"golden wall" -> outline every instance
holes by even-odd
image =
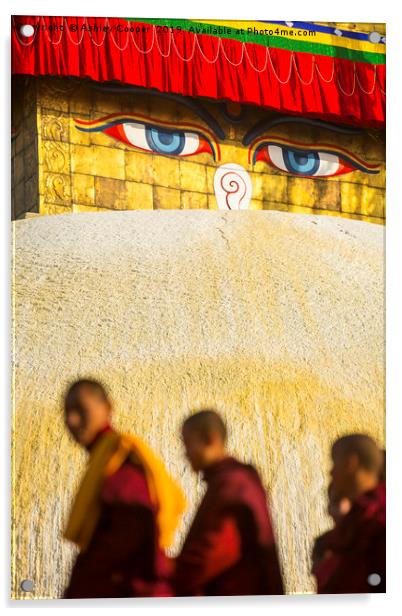
[[[17,78],[12,81],[12,129],[11,154],[12,218],[19,218],[25,216],[27,212],[38,212],[39,204],[39,178],[38,155],[37,115],[36,94],[36,85],[34,81]]]
[[[277,140],[319,150],[322,145],[347,154],[349,160],[361,161],[377,173],[369,173],[356,168],[347,173],[326,177],[301,177],[259,160],[254,163],[251,148],[243,144],[243,138],[251,126],[264,119],[276,120],[280,116],[252,106],[243,107],[240,119],[221,103],[202,101],[203,108],[218,122],[225,134],[225,138],[217,139],[212,149],[219,152],[219,160],[208,150],[185,156],[166,156],[128,144],[101,130],[102,120],[108,116],[152,119],[154,123],[176,127],[196,125],[203,134],[210,135],[209,127],[187,107],[176,100],[169,100],[146,91],[142,93],[117,93],[103,90],[91,83],[73,79],[39,78],[17,78],[15,90],[20,92],[13,105],[14,144],[14,218],[20,217],[26,212],[35,211],[41,214],[136,209],[218,209],[214,179],[218,167],[230,163],[241,165],[251,182],[251,198],[246,209],[264,209],[306,213],[321,213],[381,222],[385,216],[385,151],[383,130],[363,131],[357,134],[336,133],[325,128],[296,123],[285,123],[274,128],[273,135]],[[37,138],[31,122],[18,120],[20,116],[27,117],[26,106],[32,107],[33,100]],[[33,161],[37,161],[36,170],[32,176]],[[85,132],[88,127],[96,130]]]

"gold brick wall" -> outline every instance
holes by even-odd
[[[249,209],[273,209],[293,212],[322,213],[382,222],[385,216],[385,148],[383,131],[364,131],[358,135],[329,134],[327,130],[303,126],[289,125],[276,129],[276,136],[309,144],[324,143],[340,146],[370,164],[380,164],[380,173],[373,176],[357,170],[341,176],[309,179],[295,176],[273,168],[262,160],[250,165],[248,150],[242,143],[243,136],[254,123],[272,114],[266,110],[250,106],[245,109],[245,118],[238,124],[224,118],[221,103],[203,102],[204,107],[220,123],[227,137],[219,142],[221,157],[219,164],[206,152],[182,158],[141,151],[102,132],[83,132],[77,129],[77,121],[95,121],[111,114],[137,114],[173,124],[194,122],[194,114],[181,104],[145,92],[141,94],[107,92],[99,90],[91,83],[73,79],[41,78],[29,80],[30,91],[34,90],[37,130],[37,208],[40,214],[54,214],[72,212],[136,209],[176,209],[199,208],[217,209],[213,180],[218,165],[231,162],[242,165],[251,177],[253,191]],[[31,211],[32,205],[25,197],[25,211]],[[20,203],[21,190],[15,201]]]
[[[23,217],[28,213],[37,213],[39,209],[39,195],[37,117],[36,94],[35,84],[25,78],[15,78],[12,85],[12,128],[11,151],[11,176],[12,218],[17,219]]]

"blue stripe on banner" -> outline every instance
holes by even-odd
[[[298,29],[314,31],[332,35],[336,35],[335,30],[342,32],[342,37],[352,39],[365,41],[369,41],[369,35],[366,33],[356,32],[354,31],[342,30],[329,26],[325,26],[316,24],[309,22],[299,22],[297,21],[291,22],[268,20],[260,20],[264,23],[270,23],[279,25],[283,25],[289,27],[287,24],[292,23],[292,27]],[[381,39],[378,43],[385,44]]]

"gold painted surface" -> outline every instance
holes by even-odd
[[[34,598],[60,596],[68,578],[73,551],[61,538],[61,530],[84,463],[84,454],[67,438],[60,405],[67,382],[87,374],[108,384],[115,401],[115,425],[144,437],[163,457],[172,473],[181,481],[191,505],[173,551],[177,551],[203,489],[185,462],[179,436],[180,423],[189,410],[213,404],[225,415],[230,427],[229,444],[233,454],[256,464],[272,494],[273,513],[288,593],[312,592],[309,557],[314,537],[329,527],[325,506],[330,443],[343,432],[365,431],[384,443],[383,226],[333,217],[301,215],[277,212],[121,212],[39,217],[14,223],[13,550],[12,596],[28,598],[18,589],[23,578],[35,582]]]
[[[11,154],[11,196],[12,218],[17,219],[23,217],[28,213],[39,212],[38,152],[37,139],[37,113],[36,88],[34,83],[24,78],[17,78],[12,83],[12,125]]]
[[[221,104],[198,100],[219,123],[227,135],[224,140],[217,140],[221,153],[220,161],[214,161],[211,154],[205,152],[186,157],[169,157],[139,150],[102,132],[85,133],[78,131],[75,120],[97,121],[109,114],[129,113],[143,115],[157,122],[169,122],[176,126],[195,122],[203,132],[208,125],[184,104],[155,96],[146,91],[140,94],[104,92],[92,87],[90,83],[73,79],[37,78],[20,106],[27,107],[32,98],[37,135],[31,126],[23,131],[27,139],[34,139],[38,162],[32,158],[26,162],[26,154],[17,153],[20,141],[15,145],[15,199],[20,208],[28,207],[21,178],[24,167],[34,168],[38,186],[36,200],[41,214],[53,213],[56,206],[68,208],[72,212],[84,210],[158,209],[203,208],[216,209],[213,180],[217,166],[233,162],[243,165],[252,179],[253,191],[250,209],[262,209],[316,213],[331,212],[338,216],[382,223],[385,218],[385,131],[366,130],[356,135],[344,135],[321,128],[289,123],[272,129],[268,135],[309,145],[325,144],[339,147],[371,164],[380,165],[380,173],[373,175],[357,170],[347,174],[334,177],[301,178],[276,169],[262,161],[251,164],[247,147],[241,142],[248,129],[264,118],[275,118],[279,115],[257,107],[246,106],[244,119],[239,124],[224,118]],[[146,185],[140,200],[131,199],[137,183]],[[113,180],[122,182],[114,200],[110,189],[103,190],[104,186],[112,186]]]

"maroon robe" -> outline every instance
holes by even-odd
[[[385,483],[381,483],[374,489],[361,495],[355,502],[348,514],[344,516],[334,529],[325,535],[325,556],[313,569],[317,579],[317,592],[321,594],[350,593],[378,593],[385,592],[386,580],[386,531],[385,527],[386,515]],[[374,586],[369,583],[369,577],[373,574],[378,574],[381,580],[379,585]]]
[[[328,556],[328,549],[327,544],[328,540],[331,536],[331,530],[330,530],[317,537],[314,543],[312,554],[312,574],[316,576],[316,572],[324,559]]]
[[[171,589],[167,581],[169,562],[163,552],[159,549],[154,507],[151,501],[148,488],[142,468],[126,461],[113,475],[106,477],[100,495],[102,505],[101,514],[88,548],[79,554],[74,565],[68,587],[65,592],[65,598],[74,598],[162,596],[171,596]]]
[[[267,503],[267,496],[256,470],[251,466],[243,464],[232,458],[227,458],[208,469],[204,475],[207,486],[207,490],[177,560],[173,583],[177,596],[204,595],[244,595],[283,594],[283,588],[272,525]]]

